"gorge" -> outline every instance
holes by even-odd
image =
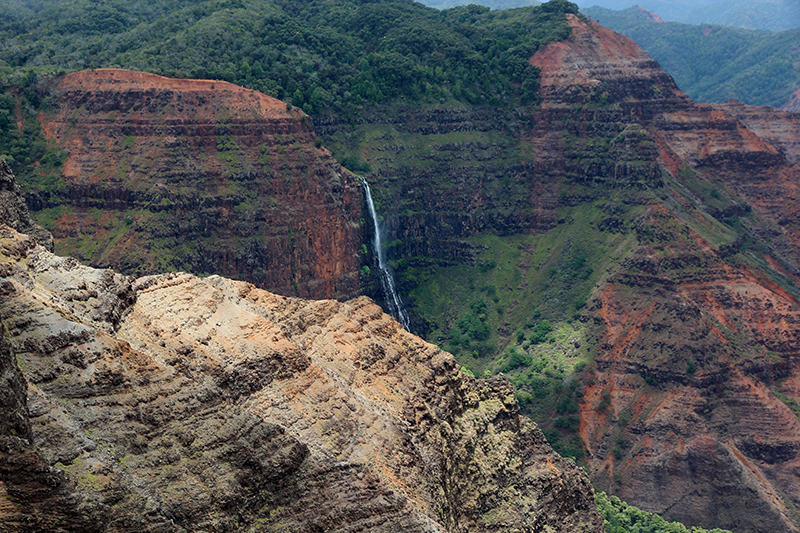
[[[12,228],[20,222],[3,211],[0,227],[0,318],[5,328],[0,340],[0,371],[5,385],[0,396],[0,529],[13,532],[78,531],[494,531],[511,527],[529,530],[602,532],[603,527],[588,478],[571,462],[552,451],[538,427],[521,415],[511,386],[505,379],[477,380],[462,373],[452,356],[412,335],[364,296],[345,303],[281,297],[241,282],[214,276],[203,278],[181,273],[133,278],[80,265],[75,259],[55,256]],[[13,193],[16,184],[2,161],[0,184]]]
[[[746,532],[800,530],[798,342],[798,114],[739,104],[695,104],[637,44],[577,14],[567,1],[501,14],[470,6],[432,16],[431,28],[456,27],[477,44],[461,88],[432,66],[425,76],[441,76],[442,93],[377,93],[351,108],[316,112],[312,90],[287,103],[224,81],[176,79],[109,67],[44,78],[35,86],[46,103],[33,114],[47,140],[47,154],[20,179],[34,219],[54,233],[56,252],[120,273],[108,274],[52,257],[8,229],[4,323],[31,392],[33,434],[71,451],[63,458],[43,448],[38,465],[60,464],[86,498],[112,489],[127,495],[147,479],[159,490],[126,499],[121,513],[143,513],[160,526],[173,519],[197,528],[200,513],[181,515],[166,502],[204,502],[246,524],[276,524],[317,504],[310,487],[353,486],[361,492],[335,497],[345,510],[318,525],[325,531],[354,512],[359,524],[432,524],[446,531],[531,527],[567,530],[603,528],[591,508],[588,483],[563,459],[550,455],[543,439],[584,467],[597,488],[684,524]],[[375,225],[359,179],[342,164],[367,177],[383,218],[385,260],[393,269],[411,329],[432,345],[409,334],[360,295],[387,301],[372,262]],[[378,45],[352,61],[363,91],[390,53]],[[359,4],[333,22],[372,21],[409,6]],[[330,5],[311,1],[296,8],[307,32],[318,31]],[[514,71],[506,93],[496,91],[477,74],[498,63]],[[399,18],[370,33],[370,43],[398,42]],[[88,411],[93,404],[144,406],[130,419],[111,407],[109,418]],[[296,67],[296,76],[323,79],[325,59]],[[316,50],[317,40],[306,39],[282,51],[292,58]],[[124,429],[66,440],[72,428],[112,427]],[[204,433],[236,434],[232,446],[198,440]],[[41,324],[64,337],[28,338]],[[229,404],[246,413],[226,430]],[[545,488],[542,501],[520,489],[528,485]],[[275,460],[265,465],[256,448],[274,449]],[[183,479],[203,479],[203,490],[181,486]],[[71,499],[69,482],[50,495]],[[442,51],[463,50],[443,37]],[[204,453],[203,469],[186,459]],[[78,326],[50,326],[57,316]],[[100,299],[111,308],[91,317]],[[487,98],[468,99],[482,86]],[[344,300],[300,301],[295,296]],[[209,471],[214,460],[231,466]],[[154,437],[146,447],[136,433]]]

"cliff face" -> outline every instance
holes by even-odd
[[[112,69],[101,69],[65,75],[54,90],[55,111],[39,117],[51,149],[67,155],[58,175],[39,176],[40,183],[29,186],[29,202],[36,216],[54,232],[57,250],[98,266],[111,266],[136,275],[179,269],[238,277],[278,292],[319,298],[356,296],[359,286],[362,193],[353,177],[332,159],[327,151],[317,147],[309,117],[265,95],[224,82],[170,79],[143,73]]]
[[[572,18],[573,37],[536,53],[531,61],[542,68],[542,107],[532,136],[543,170],[570,184],[578,205],[590,197],[589,186],[598,194],[616,197],[622,211],[637,214],[617,222],[615,231],[625,228],[637,237],[632,249],[595,286],[580,319],[596,329],[594,366],[583,378],[579,432],[587,450],[589,469],[603,488],[640,507],[690,524],[724,527],[739,531],[796,531],[800,529],[795,510],[800,504],[800,487],[791,473],[799,468],[800,424],[796,408],[798,397],[798,239],[794,198],[798,181],[796,116],[767,108],[753,108],[732,102],[715,107],[691,103],[633,43],[590,22]],[[602,136],[613,139],[607,143],[596,142]],[[602,146],[587,153],[585,146]]]
[[[578,16],[568,15],[573,34],[568,39],[537,51],[530,61],[541,69],[541,105],[516,112],[449,108],[362,117],[363,124],[320,123],[319,130],[332,145],[360,138],[359,152],[373,167],[373,187],[396,243],[400,285],[418,316],[415,325],[479,373],[505,372],[514,382],[529,414],[537,417],[564,453],[584,457],[599,486],[633,504],[692,525],[747,531],[797,531],[800,485],[794,479],[798,447],[796,333],[798,305],[798,237],[796,221],[797,135],[795,115],[730,103],[720,106],[697,105],[685,96],[666,73],[632,41]],[[554,330],[533,342],[535,324],[544,318]]]
[[[49,250],[53,250],[53,236],[32,220],[28,209],[19,187],[8,165],[5,160],[0,159],[0,220],[11,227],[22,233],[29,234],[37,238],[40,244]]]
[[[3,531],[324,531],[495,531],[499,529],[602,532],[604,526],[594,504],[592,485],[573,463],[554,453],[536,426],[520,415],[511,384],[500,378],[480,382],[463,373],[450,355],[412,335],[365,297],[344,303],[287,298],[217,276],[202,278],[180,273],[133,278],[80,265],[75,259],[54,256],[31,239],[0,222],[0,266],[3,276],[0,304],[0,374],[9,385],[0,395],[0,519]]]
[[[800,89],[791,94],[789,100],[780,108],[783,110],[789,112],[800,112]]]

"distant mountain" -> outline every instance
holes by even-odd
[[[716,24],[746,29],[778,31],[800,27],[800,3],[796,0],[696,0],[690,1],[674,0],[583,0],[576,3],[582,8],[597,7],[618,10],[639,6],[655,12],[666,20],[691,24]]]
[[[540,5],[542,3],[535,0],[445,0],[420,0],[421,4],[438,9],[447,9],[459,6],[474,4],[488,7],[494,10],[509,9],[514,8]]]
[[[714,103],[734,99],[753,105],[768,105],[779,107],[787,103],[791,95],[800,85],[800,48],[800,29],[772,32],[749,30],[713,25],[691,25],[660,20],[660,16],[641,7],[634,7],[619,11],[596,7],[582,10],[585,15],[609,28],[628,36],[640,45],[673,77],[680,88],[696,101]]]

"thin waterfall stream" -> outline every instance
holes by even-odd
[[[396,318],[403,326],[407,330],[409,330],[409,318],[403,306],[394,282],[393,275],[386,262],[385,253],[382,246],[379,220],[375,208],[370,189],[366,179],[362,178],[362,182],[364,186],[366,200],[369,212],[373,223],[374,235],[374,252],[377,257],[379,270],[378,277],[384,294],[384,298],[390,314]]]

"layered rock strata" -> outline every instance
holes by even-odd
[[[0,370],[11,386],[0,398],[0,524],[3,531],[428,531],[603,531],[603,523],[594,506],[592,486],[574,464],[554,453],[536,426],[520,416],[512,387],[502,377],[480,382],[463,373],[450,355],[410,334],[365,297],[345,303],[287,298],[217,276],[202,278],[180,273],[132,278],[83,266],[73,259],[55,256],[3,223],[0,227],[0,266],[3,270],[1,309]]]
[[[56,110],[39,116],[52,152],[65,155],[64,164],[55,176],[43,172],[28,198],[36,216],[50,224],[59,250],[99,267],[109,266],[136,275],[179,269],[202,273],[218,273],[246,280],[279,293],[321,298],[349,298],[359,293],[362,194],[353,176],[339,166],[326,150],[317,146],[310,119],[299,110],[260,93],[220,81],[170,79],[150,74],[116,69],[100,69],[65,75],[54,89]]]
[[[5,160],[0,159],[0,220],[21,233],[29,234],[37,238],[38,242],[48,250],[53,251],[53,236],[32,220],[19,186]]]
[[[634,43],[587,20],[569,16],[574,35],[533,55],[532,62],[542,68],[542,107],[531,135],[542,171],[570,186],[572,204],[586,202],[605,188],[623,202],[638,207],[639,217],[627,222],[637,238],[632,251],[596,287],[582,319],[597,328],[595,365],[585,378],[580,410],[580,433],[588,452],[590,470],[603,488],[640,507],[691,524],[745,531],[799,531],[800,486],[791,474],[799,468],[800,426],[797,413],[798,259],[795,195],[798,178],[795,117],[772,109],[750,108],[736,103],[714,106],[693,104]]]

